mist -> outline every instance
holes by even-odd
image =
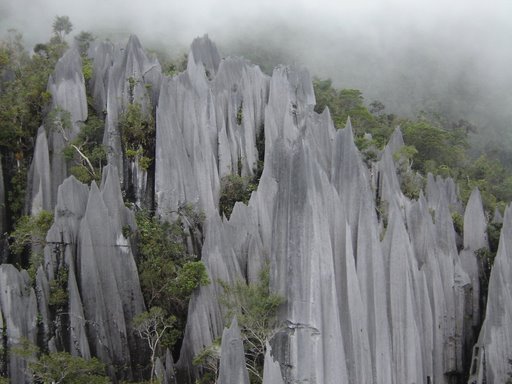
[[[29,46],[50,39],[52,20],[57,15],[68,15],[74,26],[73,34],[85,29],[101,37],[124,38],[131,33],[138,35],[144,45],[172,52],[184,52],[194,37],[207,33],[218,45],[222,54],[244,55],[252,59],[267,55],[274,64],[297,64],[307,67],[314,76],[332,79],[337,87],[361,89],[368,102],[379,100],[385,104],[388,112],[415,116],[420,110],[432,110],[443,113],[454,119],[464,118],[478,126],[488,140],[512,144],[512,97],[509,90],[512,86],[512,75],[509,67],[512,60],[512,24],[508,21],[512,13],[512,2],[507,0],[454,0],[449,2],[438,0],[349,0],[339,1],[283,0],[277,1],[191,0],[187,1],[165,0],[145,1],[99,0],[77,2],[66,0],[3,0],[0,6],[0,30],[14,28],[22,32]]]

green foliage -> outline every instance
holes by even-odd
[[[10,182],[10,186],[8,186],[7,197],[8,206],[11,212],[13,217],[19,217],[19,215],[22,211],[24,207],[27,178],[27,169],[24,163],[21,164],[14,174],[12,174]]]
[[[313,84],[317,103],[315,107],[316,112],[321,113],[325,107],[328,107],[334,123],[337,128],[343,128],[350,116],[356,138],[361,137],[366,133],[372,134],[372,144],[377,148],[382,148],[387,142],[394,128],[394,119],[393,115],[386,115],[381,112],[386,108],[380,101],[373,101],[370,105],[372,112],[364,105],[364,99],[362,94],[359,90],[351,89],[335,90],[330,79],[322,80],[315,78]],[[370,152],[366,160],[369,161],[373,154]],[[363,140],[358,143],[363,144]]]
[[[512,176],[503,164],[484,155],[472,163],[468,154],[468,134],[477,130],[470,122],[461,119],[453,123],[439,114],[423,113],[416,119],[398,119],[393,115],[384,113],[385,107],[380,101],[373,101],[367,110],[361,91],[350,89],[335,90],[330,80],[314,79],[314,86],[317,103],[315,110],[319,113],[328,106],[336,127],[343,127],[349,115],[353,124],[356,143],[368,165],[377,158],[377,150],[385,145],[396,125],[400,125],[406,146],[395,156],[395,161],[399,159],[398,166],[404,195],[417,199],[424,180],[420,176],[409,171],[408,167],[425,175],[429,172],[446,177],[452,177],[458,182],[463,202],[467,201],[472,190],[477,186],[480,190],[486,211],[493,212],[496,206],[503,206],[512,199]],[[362,135],[368,132],[372,137]],[[493,153],[498,150],[494,148]]]
[[[149,146],[151,144],[149,141],[155,130],[153,116],[143,113],[141,104],[135,103],[128,105],[126,110],[119,118],[119,126],[121,131],[124,147],[128,149],[138,150],[140,144],[144,148]]]
[[[453,225],[456,232],[458,234],[462,237],[464,232],[464,219],[462,215],[458,212],[454,211],[451,216],[452,216]]]
[[[136,215],[139,237],[138,246],[141,258],[144,259],[150,259],[158,257],[171,260],[178,260],[186,257],[186,249],[183,243],[184,236],[184,232],[179,222],[171,223],[165,221],[161,221],[156,217],[151,215],[146,211],[138,211]]]
[[[6,187],[8,200],[8,217],[15,220],[21,213],[24,198],[28,167],[30,163],[37,131],[43,122],[43,117],[51,100],[51,95],[47,90],[48,79],[60,55],[62,44],[50,41],[44,44],[37,44],[35,48],[35,54],[30,56],[24,47],[22,35],[11,29],[8,34],[0,43],[0,69],[11,75],[0,78],[0,149],[5,172]]]
[[[171,338],[171,345],[173,344],[178,334],[173,328],[176,321],[175,317],[171,316],[168,317],[163,309],[158,307],[152,307],[149,311],[141,313],[135,317],[132,322],[133,328],[140,338],[146,341],[151,352],[151,377],[150,382],[153,382],[153,378],[155,373],[155,363],[157,354],[162,343],[166,335],[170,334]]]
[[[53,352],[53,353],[41,355],[39,359],[34,362],[29,362],[29,369],[37,382],[45,383],[66,384],[106,384],[111,382],[106,376],[104,364],[95,358],[89,360],[79,357],[73,356],[66,352]]]
[[[59,268],[56,274],[55,279],[50,281],[50,286],[49,305],[59,311],[64,310],[67,304],[69,296],[67,287],[68,287],[68,266],[64,266]]]
[[[67,140],[68,144],[63,150],[63,154],[65,158],[71,161],[70,173],[82,182],[88,184],[94,180],[99,181],[101,177],[101,168],[106,162],[106,152],[102,143],[103,139],[104,122],[95,113],[89,113],[87,121],[81,125],[80,131],[76,138],[71,141]]]
[[[411,168],[413,163],[412,159],[418,152],[414,146],[403,145],[398,151],[393,154],[393,158],[396,166],[398,177],[399,175],[401,189],[405,196],[411,199],[418,199],[424,183],[424,179],[416,172]]]
[[[203,372],[202,373],[201,378],[196,381],[197,384],[215,384],[218,376],[219,365],[221,354],[221,338],[216,338],[211,345],[207,346],[200,351],[194,358],[192,362],[194,366],[202,368]]]
[[[496,254],[498,249],[500,236],[501,235],[502,223],[498,223],[492,222],[487,226],[487,231],[490,250],[490,252]]]
[[[82,31],[74,38],[77,44],[79,52],[83,60],[86,56],[91,42],[92,42],[96,39],[92,33],[86,31]],[[85,72],[84,75],[85,77]]]
[[[183,242],[183,233],[177,224],[160,223],[156,218],[144,218],[138,215],[138,223],[140,234],[139,243],[141,254],[141,260],[139,266],[139,272],[143,294],[148,305],[158,304],[170,312],[180,312],[186,305],[193,291],[201,285],[207,285],[209,281],[205,265],[200,261],[193,261],[193,257],[187,254]],[[139,224],[144,219],[143,226]]]
[[[153,160],[151,158],[144,156],[140,156],[138,160],[138,165],[139,163],[140,168],[146,171],[148,170]]]
[[[55,131],[60,132],[66,139],[69,134],[72,128],[71,116],[70,112],[65,110],[60,107],[56,107],[50,111],[45,120],[46,128],[50,131]]]
[[[359,150],[362,156],[363,160],[368,167],[371,167],[371,163],[377,161],[378,157],[378,146],[379,144],[368,135],[364,135],[362,136],[356,136],[354,140],[356,146]]]
[[[157,56],[161,64],[162,69],[162,73],[167,76],[174,76],[186,70],[188,60],[188,56],[186,53],[175,59],[170,59],[166,57],[161,53],[157,52]]]
[[[43,210],[33,216],[21,216],[17,221],[13,232],[9,234],[10,241],[9,248],[15,255],[19,257],[30,248],[30,253],[28,271],[30,277],[34,282],[37,270],[42,263],[43,259],[43,251],[46,244],[46,235],[53,223],[53,213]]]
[[[140,104],[136,103],[130,103],[125,112],[120,115],[119,120],[119,126],[121,133],[123,146],[126,156],[136,158],[141,169],[148,170],[153,160],[154,153],[155,127],[155,123],[152,115],[144,113]],[[135,84],[135,79],[129,78],[130,92],[132,95]]]
[[[84,78],[84,79],[86,82],[90,80],[92,78],[93,74],[93,63],[91,59],[87,58],[82,58],[82,70]]]
[[[443,165],[453,168],[458,168],[464,166],[466,142],[464,140],[457,142],[454,135],[450,132],[423,119],[415,122],[409,121],[403,124],[402,128],[405,144],[414,146],[418,152],[415,156],[414,168],[426,174],[427,171],[435,171],[436,167]],[[427,160],[432,162],[430,167],[425,166]]]
[[[234,206],[237,201],[247,204],[253,191],[255,190],[256,186],[249,178],[240,176],[236,174],[229,174],[221,179],[220,191],[219,208],[220,214],[224,215],[228,218],[230,217]]]
[[[484,247],[477,250],[476,249],[475,253],[479,267],[480,276],[479,274],[480,290],[480,296],[487,299],[488,288],[490,276],[494,262],[495,257],[496,253],[491,252],[489,249]]]
[[[473,189],[477,187],[479,188],[484,206],[487,212],[494,212],[497,205],[500,205],[500,202],[510,202],[512,199],[512,177],[509,172],[499,161],[490,159],[489,157],[483,154],[468,166],[465,170],[466,177],[461,179],[459,183],[461,190],[461,198],[466,203]]]
[[[227,308],[227,318],[230,322],[234,315],[236,316],[239,324],[246,353],[246,357],[247,367],[252,379],[251,382],[261,383],[264,356],[266,351],[266,344],[276,332],[278,324],[277,315],[277,311],[279,307],[283,302],[283,298],[279,295],[271,292],[269,287],[270,279],[270,274],[269,267],[267,264],[260,272],[259,281],[247,284],[242,281],[238,281],[231,285],[221,281],[220,283],[224,290],[224,293],[221,298],[221,303]]]
[[[140,281],[145,301],[148,307],[157,306],[163,309],[166,313],[176,316],[176,329],[179,333],[183,332],[187,311],[188,301],[195,289],[202,285],[206,285],[210,283],[205,265],[193,255],[187,253],[185,242],[186,237],[183,222],[190,226],[197,227],[201,225],[205,215],[198,212],[190,205],[186,205],[178,214],[178,219],[174,222],[161,221],[147,212],[141,211],[136,214],[138,230],[138,248],[139,252],[138,265]]]
[[[208,285],[210,282],[205,265],[200,261],[191,261],[185,263],[182,267],[174,282],[174,286],[172,290],[177,297],[189,298],[195,289],[203,285]]]
[[[43,210],[33,216],[24,216],[20,217],[15,225],[15,230],[10,235],[11,242],[10,243],[10,250],[19,256],[28,246],[36,246],[43,249],[46,244],[46,235],[48,231],[53,223],[53,213]]]
[[[26,338],[22,338],[19,344],[11,348],[10,352],[28,360],[28,369],[34,381],[38,383],[49,384],[106,384],[111,382],[106,376],[105,366],[100,361],[95,358],[87,360],[80,357],[73,356],[66,352],[54,352],[47,354],[40,354],[40,349]]]
[[[403,193],[406,196],[410,199],[418,199],[422,190],[424,186],[425,179],[419,174],[412,170],[409,170],[404,173],[400,175],[400,186]]]

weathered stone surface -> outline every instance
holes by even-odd
[[[131,364],[135,362],[130,354],[138,348],[130,323],[133,317],[144,310],[144,306],[136,267],[129,243],[122,233],[123,225],[131,225],[127,207],[120,207],[122,202],[117,171],[109,166],[104,170],[104,177],[101,192],[94,182],[91,187],[84,216],[80,224],[77,259],[77,279],[83,305],[85,319],[93,324],[103,324],[89,330],[91,351],[103,361],[117,366],[121,365],[126,367],[121,374],[131,378]]]
[[[449,207],[458,203],[453,182],[431,178],[428,202],[422,195],[418,202],[412,202],[402,194],[392,155],[403,143],[400,132],[396,131],[378,166],[371,171],[366,168],[354,144],[349,120],[346,129],[335,132],[327,110],[320,116],[311,111],[314,98],[307,84],[308,76],[297,70],[281,67],[276,69],[269,85],[268,101],[265,108],[265,165],[258,189],[253,195],[248,206],[237,204],[229,221],[222,221],[209,214],[202,257],[213,281],[221,275],[228,282],[242,274],[251,282],[264,254],[270,255],[272,289],[282,295],[286,302],[279,314],[282,327],[272,341],[273,356],[283,369],[283,381],[329,383],[344,381],[378,383],[431,381],[449,383],[448,375],[462,374],[464,344],[471,326],[464,317],[468,313],[471,281],[460,265]],[[185,338],[178,366],[183,369],[194,355],[220,335],[219,326],[222,322],[222,309],[218,303],[219,291],[213,285],[199,289],[198,295],[192,299]],[[239,61],[222,61],[216,76],[212,80],[216,96],[224,83],[231,84],[241,70]],[[221,130],[222,145],[218,147],[219,174],[233,163],[233,146]],[[177,204],[188,196],[201,195],[193,178],[187,178],[173,204]],[[177,135],[161,130],[162,137],[172,146],[171,138],[178,137],[175,153],[182,150],[193,133],[178,131]],[[166,103],[173,99],[182,100],[177,90],[186,85],[188,73],[171,80]],[[197,92],[207,90],[209,81],[194,82]],[[182,125],[191,127],[196,125],[183,113]],[[176,120],[162,113],[162,126]],[[216,121],[223,120],[223,108],[216,108]],[[184,153],[169,165],[189,160]],[[232,69],[232,78],[223,73],[223,65]],[[190,162],[179,167],[196,172]],[[235,92],[232,103],[236,106],[240,97]],[[183,183],[180,170],[173,178]],[[378,191],[371,189],[376,177]],[[213,96],[212,103],[224,101]],[[379,236],[386,236],[382,245]],[[162,199],[163,206],[170,204]]]
[[[494,214],[492,222],[495,223],[503,223],[503,218],[501,214],[501,213],[498,208],[496,208]]]
[[[230,327],[224,329],[222,336],[221,353],[218,382],[224,384],[249,384],[249,377],[245,362],[245,353],[238,323],[235,316]]]
[[[430,172],[427,176],[426,196],[430,204],[435,204],[442,196],[446,200],[450,210],[455,211],[462,213],[463,211],[462,203],[460,202],[459,197],[458,188],[453,179],[449,178],[443,178],[440,176],[433,176]]]
[[[190,300],[188,318],[177,368],[178,382],[194,382],[197,372],[191,363],[195,355],[223,334],[226,312],[220,301],[223,292],[218,280],[255,282],[263,265],[271,263],[271,291],[282,295],[284,302],[278,312],[279,326],[265,356],[264,383],[289,383],[448,383],[464,375],[478,320],[478,274],[473,251],[486,246],[485,217],[477,191],[471,197],[465,213],[464,249],[459,256],[451,212],[463,213],[454,181],[428,175],[425,194],[412,201],[402,193],[393,155],[404,144],[399,128],[395,131],[377,163],[368,168],[355,146],[350,119],[345,129],[336,131],[327,108],[321,115],[314,112],[315,96],[308,71],[291,67],[277,67],[270,78],[242,58],[221,59],[215,45],[206,36],[193,42],[186,71],[172,78],[162,77],[158,63],[147,56],[134,36],[124,50],[110,44],[94,44],[88,53],[94,62],[94,76],[91,82],[96,107],[106,113],[105,143],[108,147],[110,165],[104,169],[101,190],[94,182],[90,189],[73,178],[65,179],[66,165],[54,156],[66,143],[62,135],[39,133],[29,186],[32,211],[55,206],[55,222],[48,234],[44,265],[35,279],[45,341],[50,351],[65,349],[80,357],[97,356],[110,366],[123,366],[117,378],[130,379],[141,353],[130,327],[131,318],[145,309],[129,240],[124,237],[122,228],[136,229],[133,213],[124,206],[121,188],[133,194],[139,206],[154,198],[159,216],[169,220],[184,203],[192,203],[206,213],[201,256],[212,284],[198,289]],[[497,382],[504,379],[511,335],[509,253],[512,223],[510,208],[506,213],[502,239],[489,287],[489,303],[474,366],[478,381]],[[146,114],[156,108],[155,191],[150,172],[145,174],[136,161],[124,165],[118,119],[130,102],[141,103]],[[251,178],[264,154],[265,165],[257,188],[246,205],[237,202],[229,220],[217,214],[222,177],[233,172]],[[243,369],[243,349],[235,325],[224,331],[223,344],[235,343],[236,349],[223,348],[220,382],[248,382]],[[58,93],[79,92],[70,107],[74,122],[81,120],[82,87],[76,53],[68,53],[69,71],[59,67],[50,81]],[[53,316],[48,306],[49,284],[63,268],[68,268],[68,317],[52,332]],[[158,374],[164,382],[174,382],[172,357],[169,351],[158,359]],[[5,325],[11,321],[0,295],[1,319]]]
[[[512,355],[512,287],[509,280],[512,275],[512,209],[509,205],[505,212],[498,250],[491,273],[488,290],[488,298],[484,321],[474,352],[469,383],[473,384],[506,382],[509,378],[510,368],[509,360]]]
[[[124,159],[123,154],[120,131],[118,125],[120,116],[125,113],[130,104],[140,104],[142,113],[148,116],[153,114],[159,96],[161,79],[161,67],[157,60],[148,56],[143,49],[137,37],[132,35],[121,54],[117,47],[105,45],[98,46],[97,50],[94,54],[94,65],[100,69],[93,77],[93,92],[97,92],[102,98],[106,95],[106,100],[101,102],[106,115],[103,143],[107,152],[108,163],[116,167],[119,171],[123,188],[127,190],[132,188],[138,205],[145,203],[151,206],[150,196],[153,192],[152,188],[148,189],[149,185],[144,182],[146,176],[145,171],[133,160]],[[113,59],[107,60],[102,55],[103,51]]]
[[[93,355],[110,365],[111,372],[114,376],[113,366],[121,364],[124,368],[117,372],[118,377],[130,378],[132,366],[142,361],[143,357],[133,353],[141,348],[135,337],[130,324],[133,317],[145,310],[136,267],[129,241],[123,235],[123,228],[137,229],[133,214],[123,203],[117,170],[109,165],[104,170],[101,191],[94,182],[90,189],[73,177],[67,178],[59,188],[57,204],[55,210],[55,222],[48,232],[44,266],[46,275],[37,278],[41,293],[40,298],[40,309],[45,325],[54,320],[48,312],[48,298],[45,279],[54,280],[62,268],[67,268],[68,282],[67,286],[69,298],[66,316],[59,319],[61,327],[56,327],[51,335],[46,329],[46,340],[57,348],[68,350],[74,355],[88,358]]]
[[[266,353],[264,363],[263,384],[284,384],[284,382],[281,373],[279,362],[275,361],[272,356],[272,350],[271,346],[267,342],[266,349]]]
[[[213,75],[217,72],[220,62],[220,56],[216,47],[214,43],[206,35],[201,38],[196,38],[192,43],[189,56],[189,63],[197,64],[201,63],[204,65],[204,69],[208,71]]]
[[[53,209],[51,177],[51,171],[49,151],[48,142],[44,126],[41,126],[38,131],[33,159],[29,173],[29,182],[27,196],[30,206],[28,207],[31,214],[35,215],[42,210],[50,211]]]
[[[90,82],[91,93],[93,97],[95,108],[98,113],[105,113],[107,105],[108,77],[108,72],[113,63],[121,60],[122,54],[121,47],[110,42],[103,41],[98,43],[93,43],[89,49],[88,56],[92,59],[93,67],[93,75]]]
[[[481,197],[479,190],[476,187],[471,194],[467,204],[464,216],[464,248],[466,249],[477,250],[483,248],[488,248],[487,233],[486,234],[487,225]]]
[[[390,201],[389,222],[384,241],[386,270],[389,293],[388,299],[391,323],[392,357],[392,382],[401,383],[415,383],[423,382],[423,376],[421,346],[421,328],[417,321],[416,316],[421,309],[416,299],[414,291],[417,267],[412,254],[412,250],[399,208],[394,201]]]
[[[36,213],[42,209],[52,210],[57,200],[57,189],[68,175],[67,164],[62,152],[69,142],[74,139],[80,130],[80,124],[86,120],[88,115],[87,108],[87,101],[84,78],[82,72],[82,63],[79,52],[73,47],[67,51],[59,60],[48,82],[48,90],[52,95],[52,103],[51,107],[53,111],[61,110],[60,115],[62,119],[69,113],[70,126],[65,129],[54,127],[39,127],[34,153],[34,157],[31,166],[28,183],[29,188],[27,198],[29,212]]]
[[[19,271],[13,266],[9,264],[2,264],[0,267],[0,318],[3,319],[3,329],[5,333],[6,343],[7,348],[20,347],[24,338],[35,345],[37,334],[37,306],[36,297],[34,291],[30,285],[29,277],[26,271]],[[15,354],[10,354],[7,370],[8,376],[12,384],[21,384],[31,381],[27,374],[27,359]]]
[[[231,58],[220,61],[215,45],[205,37],[194,41],[190,54],[187,71],[175,77],[163,81],[157,109],[156,168],[155,184],[157,205],[159,213],[166,218],[184,202],[192,202],[204,210],[207,216],[216,214],[219,200],[220,179],[227,174],[238,172],[244,176],[251,176],[256,168],[259,155],[256,146],[257,137],[262,134],[262,129],[266,99],[268,92],[268,78],[256,67],[241,59]]]
[[[84,78],[82,72],[82,61],[79,53],[76,48],[71,48],[60,58],[56,65],[55,69],[48,82],[48,90],[52,95],[52,105],[54,109],[58,107],[70,113],[74,131],[76,133],[77,126],[74,123],[86,121],[87,117],[87,103]]]
[[[467,204],[464,216],[464,248],[460,254],[461,264],[463,269],[469,276],[471,280],[473,294],[472,307],[472,313],[473,327],[477,328],[481,324],[480,315],[480,275],[484,272],[479,270],[478,261],[476,253],[484,250],[488,250],[489,246],[487,238],[487,224],[480,193],[478,189],[474,189]]]
[[[167,349],[164,356],[157,358],[155,365],[155,371],[156,375],[160,381],[161,384],[176,384],[176,379],[174,371],[174,364],[171,352]]]

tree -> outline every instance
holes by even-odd
[[[15,255],[20,256],[31,246],[28,273],[34,279],[37,269],[42,263],[43,250],[46,243],[46,235],[53,223],[54,218],[52,213],[48,211],[43,210],[33,216],[27,215],[19,218],[15,225],[14,231],[10,233],[10,249]]]
[[[365,106],[364,99],[362,92],[356,89],[344,89],[338,90],[334,88],[330,79],[324,80],[316,78],[313,82],[317,103],[315,107],[316,112],[321,113],[328,106],[334,125],[338,128],[343,128],[349,116],[351,119],[356,138],[361,137],[366,133],[370,133],[373,138],[373,142],[378,148],[382,148],[388,140],[394,128],[394,118],[390,115],[386,115],[382,113],[385,107],[381,102],[375,101],[370,104],[370,110]],[[358,142],[362,144],[363,140]]]
[[[94,180],[100,180],[102,167],[106,162],[106,152],[102,142],[103,138],[104,124],[103,120],[98,117],[94,112],[89,112],[87,121],[82,123],[79,134],[73,140],[69,140],[65,134],[62,136],[68,145],[63,149],[63,156],[74,164],[70,167],[70,173],[83,183],[88,184]]]
[[[105,374],[105,366],[98,359],[94,358],[87,360],[80,357],[74,356],[66,352],[54,352],[49,354],[43,354],[39,359],[34,362],[29,363],[29,369],[32,373],[34,379],[39,382],[43,383],[62,384],[106,384],[111,382]]]
[[[181,218],[172,223],[150,216],[147,211],[140,211],[136,215],[138,229],[139,269],[140,281],[146,304],[150,307],[158,306],[170,313],[178,315],[186,311],[188,300],[195,289],[202,285],[209,284],[208,275],[204,264],[193,255],[188,254],[184,244],[185,234],[182,224]],[[201,219],[202,215],[189,213],[188,223],[198,225],[197,221]]]
[[[141,313],[134,318],[132,323],[135,331],[141,338],[146,341],[151,352],[150,360],[151,364],[151,372],[150,379],[152,383],[155,372],[156,355],[160,346],[160,345],[166,334],[172,330],[176,320],[173,316],[167,317],[165,312],[162,308],[156,307],[152,307],[149,311]]]
[[[85,57],[90,46],[91,42],[93,42],[95,39],[94,35],[90,32],[85,31],[81,31],[74,39],[75,39],[78,49],[82,57]]]
[[[192,362],[194,366],[203,368],[203,372],[201,377],[199,380],[199,384],[204,384],[215,383],[218,373],[221,354],[221,338],[216,338],[211,345],[207,346],[200,351],[194,358]]]
[[[279,295],[271,292],[269,287],[270,279],[270,275],[269,266],[267,265],[261,269],[258,282],[246,284],[244,281],[238,281],[231,285],[221,281],[224,292],[220,302],[228,309],[226,319],[231,319],[236,315],[240,328],[241,334],[245,349],[247,369],[255,382],[261,383],[263,378],[263,365],[267,342],[273,337],[278,327],[277,310],[283,302],[283,298]]]
[[[53,352],[46,354],[41,354],[38,347],[25,338],[22,338],[19,344],[11,349],[11,353],[19,356],[28,361],[28,372],[34,381],[44,384],[108,384],[110,381],[106,375],[105,365],[95,358],[85,359],[77,356],[73,356],[66,352]]]
[[[60,42],[64,42],[64,37],[69,34],[72,30],[73,26],[68,16],[56,16],[55,18],[52,26],[54,34],[57,36],[60,41]]]
[[[153,116],[149,113],[145,113],[142,108],[141,104],[137,103],[131,102],[123,113],[119,117],[119,127],[121,134],[123,148],[127,157],[137,159],[142,169],[147,169],[154,158],[155,122]],[[129,86],[130,98],[133,99],[133,93],[135,85],[135,79],[129,78]]]
[[[0,57],[4,74],[0,80],[0,151],[5,172],[4,177],[6,184],[8,217],[10,221],[8,226],[19,217],[23,209],[28,168],[33,154],[34,138],[38,129],[42,124],[52,96],[47,90],[48,79],[60,55],[61,49],[51,42],[36,45],[36,54],[30,56],[24,47],[21,34],[12,30],[4,41],[0,42]]]

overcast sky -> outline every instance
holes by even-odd
[[[492,105],[503,118],[512,120],[510,89],[512,85],[512,0],[251,0],[152,0],[141,1],[119,0],[0,0],[0,30],[15,28],[23,32],[28,44],[47,41],[51,34],[51,25],[55,15],[68,15],[74,25],[74,32],[85,30],[108,35],[136,33],[145,46],[157,45],[165,47],[188,46],[194,37],[207,33],[222,48],[255,44],[261,47],[274,47],[283,52],[283,56],[308,67],[313,74],[332,78],[338,86],[360,88],[369,99],[379,98],[396,110],[406,110],[438,98],[439,93],[449,94],[450,109],[458,108],[462,111],[485,111]],[[465,96],[458,100],[458,93]]]

